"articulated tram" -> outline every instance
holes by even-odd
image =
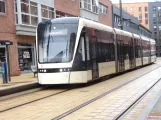
[[[39,23],[37,30],[37,47],[38,69],[38,80],[40,84],[67,84],[86,83],[104,76],[121,72],[151,63],[156,61],[156,49],[154,40],[146,37],[137,35],[129,32],[124,31],[107,26],[93,21],[77,17],[64,17],[50,20]]]

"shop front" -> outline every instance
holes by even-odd
[[[21,70],[22,71],[27,70],[31,70],[31,66],[34,65],[36,65],[36,56],[35,45],[34,44],[22,43],[18,43],[18,54],[19,60],[18,58],[19,62],[19,66]]]

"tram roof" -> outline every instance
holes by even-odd
[[[142,40],[149,41],[150,41],[150,39],[144,36],[141,36]]]
[[[78,17],[63,17],[61,18],[51,19],[41,22],[42,23],[52,23],[50,22],[55,23],[59,23],[57,24],[61,23],[60,24],[62,23],[73,24],[78,24],[79,23],[79,19],[81,18]]]
[[[140,39],[140,36],[136,34],[133,33],[134,37],[135,38]]]
[[[115,28],[114,28],[116,32],[116,34],[122,35],[130,37],[134,37],[132,35],[132,33],[128,32]]]
[[[82,22],[82,25],[88,27],[96,29],[110,32],[114,32],[112,27],[99,23],[94,21],[82,18],[80,18],[80,22]]]

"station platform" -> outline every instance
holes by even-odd
[[[28,89],[30,88],[38,85],[37,79],[35,76],[35,79],[33,73],[26,73],[28,74],[23,74],[19,76],[11,77],[11,81],[6,84],[3,84],[3,81],[1,77],[0,82],[0,96],[3,96],[5,94],[9,94],[13,93],[17,91],[22,91],[24,89]]]

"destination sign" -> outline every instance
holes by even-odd
[[[53,31],[49,33],[49,35],[54,36],[56,36],[67,35],[68,31],[67,29],[62,29],[58,30],[51,30]]]

